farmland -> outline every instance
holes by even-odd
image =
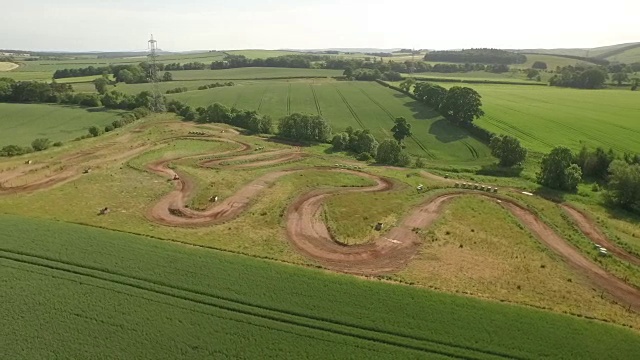
[[[0,147],[8,144],[25,146],[30,144],[35,138],[46,137],[53,141],[68,141],[87,133],[87,129],[94,125],[103,127],[119,118],[117,111],[87,111],[86,109],[55,105],[28,104],[0,104],[0,112],[2,121],[0,121]]]
[[[382,139],[391,137],[389,130],[393,125],[393,119],[401,116],[407,118],[414,128],[415,137],[407,141],[407,148],[412,154],[438,161],[456,162],[463,163],[487,159],[489,151],[487,147],[461,130],[449,124],[432,111],[408,97],[374,83],[360,83],[319,80],[293,80],[291,81],[260,81],[243,83],[236,86],[184,93],[168,96],[171,98],[185,101],[193,106],[206,106],[214,102],[249,110],[255,110],[277,119],[295,112],[320,114],[328,120],[336,131],[343,131],[348,125],[355,129],[364,128],[371,130],[376,137]]]
[[[619,152],[640,152],[640,144],[637,140],[640,135],[640,123],[634,121],[640,111],[640,97],[638,93],[625,90],[604,90],[586,91],[548,87],[538,87],[467,84],[479,92],[483,98],[485,116],[477,120],[477,124],[493,132],[509,134],[518,137],[526,147],[534,151],[546,152],[557,144],[562,144],[578,151],[582,146],[611,148]],[[448,87],[452,84],[442,83],[442,86]]]
[[[251,357],[258,350],[262,358],[280,355],[283,347],[294,357],[316,357],[329,352],[337,356],[372,358],[452,357],[497,358],[547,357],[562,358],[631,358],[640,340],[629,331],[609,325],[538,311],[324,273],[224,253],[75,225],[2,215],[0,223],[4,229],[0,243],[3,288],[12,290],[12,297],[3,299],[2,316],[10,324],[20,324],[4,336],[4,355],[32,357],[54,354],[60,357],[87,357],[117,355],[125,348],[129,354],[155,358],[194,357]],[[50,328],[45,341],[23,342]],[[367,308],[361,308],[359,299],[368,299]],[[97,343],[93,336],[97,331],[102,335]],[[481,330],[491,326],[491,333]]]
[[[159,83],[160,91],[186,86],[187,92],[166,95],[167,100],[179,100],[195,108],[218,103],[271,116],[276,126],[280,118],[296,112],[323,116],[337,133],[349,128],[370,130],[378,141],[390,139],[395,117],[406,117],[414,134],[403,141],[412,163],[404,168],[354,160],[354,154],[333,150],[330,144],[289,141],[272,134],[256,134],[202,117],[194,123],[172,113],[153,114],[98,137],[66,143],[63,147],[0,160],[0,284],[2,288],[0,316],[10,324],[0,331],[8,346],[0,346],[0,358],[86,358],[123,356],[141,358],[484,358],[632,359],[640,346],[640,246],[637,216],[605,206],[602,193],[583,183],[576,193],[549,194],[533,180],[540,156],[559,144],[578,150],[583,144],[639,153],[638,92],[614,89],[583,91],[544,86],[468,84],[482,95],[484,116],[474,122],[493,132],[515,135],[530,152],[522,173],[505,177],[485,170],[495,168],[488,146],[413,98],[375,82],[341,80],[342,70],[265,68],[172,71],[174,80]],[[0,104],[0,147],[6,143],[29,144],[36,136],[65,141],[84,134],[90,125],[105,126],[121,112],[41,104]],[[451,74],[470,79],[528,82],[516,71],[498,75],[486,72]],[[96,93],[91,77],[68,78],[76,92]],[[110,88],[129,94],[152,90],[150,84],[118,84]],[[7,72],[38,77],[58,65],[42,61],[29,71]],[[277,56],[279,51],[248,50],[229,52],[254,57]],[[190,61],[225,56],[216,52],[173,56]],[[140,58],[98,59],[87,57],[72,62],[137,62]],[[229,81],[235,85],[197,91],[203,85]],[[594,244],[606,244],[611,256],[602,256]],[[500,187],[499,193],[480,190],[484,186]],[[463,189],[462,182],[479,185]]]

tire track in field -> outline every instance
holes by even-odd
[[[312,92],[316,108],[317,112],[319,116],[322,116],[322,113],[318,98],[314,87],[312,84],[309,84],[310,87]]]
[[[477,151],[473,146],[469,144],[465,141],[461,141],[462,144],[464,144],[471,154],[473,158],[477,159],[478,157],[479,159],[479,155]]]
[[[486,114],[485,117],[491,121],[494,126],[495,126],[506,132],[507,134],[511,134],[517,137],[522,136],[533,140],[534,141],[542,144],[552,148],[552,147],[556,146],[544,140],[537,136],[523,130],[514,125],[507,122],[499,119],[491,115]]]
[[[427,354],[436,354],[459,359],[483,359],[488,357],[503,359],[526,359],[510,354],[460,345],[438,340],[433,340],[414,335],[404,334],[392,331],[382,331],[370,326],[353,324],[348,323],[317,316],[258,305],[245,301],[231,298],[164,282],[119,272],[112,269],[105,269],[95,266],[54,259],[47,256],[33,254],[26,252],[0,249],[0,259],[102,281],[148,292],[233,313],[296,327],[303,328],[375,343],[388,345]]]
[[[367,93],[363,88],[357,87],[367,98],[377,106],[384,112],[386,113],[389,118],[393,121],[395,121],[395,116],[387,109],[380,103]],[[413,141],[423,150],[428,157],[432,159],[436,159],[436,156],[430,151],[412,134],[410,136]]]
[[[287,114],[290,115],[291,115],[291,85],[290,82],[288,86],[287,103]]]
[[[266,86],[260,99],[259,105],[257,109],[258,113],[260,111],[263,104],[264,98],[268,91],[270,87],[268,86]]]
[[[366,128],[359,117],[355,111],[348,102],[347,100],[340,90],[334,85],[333,85],[335,90],[342,100],[345,105],[352,115],[356,122],[360,125],[362,129],[366,129]]]

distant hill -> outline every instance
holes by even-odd
[[[633,43],[626,43],[600,47],[592,48],[570,48],[548,49],[524,49],[512,50],[514,51],[524,53],[544,54],[560,56],[591,58],[596,60],[606,60],[610,62],[616,62],[631,63],[640,61],[640,42]]]

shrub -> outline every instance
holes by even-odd
[[[91,126],[88,130],[89,134],[93,137],[96,137],[102,134],[102,130],[97,126]]]
[[[424,160],[421,158],[417,158],[415,161],[414,167],[419,168],[424,168],[425,166]]]
[[[110,125],[106,125],[104,129],[104,132],[110,132],[114,130],[115,129],[113,125],[109,124]]]
[[[34,140],[33,140],[31,144],[32,148],[36,151],[42,151],[48,149],[51,145],[51,141],[47,138],[38,138]]]
[[[53,145],[55,147],[59,147],[63,146],[63,143],[60,141],[56,142],[54,142]]]
[[[362,161],[368,161],[372,159],[371,155],[369,153],[365,152],[358,154],[356,157],[357,160]]]

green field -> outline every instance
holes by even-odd
[[[233,55],[239,55],[244,56],[251,59],[260,58],[276,57],[280,56],[291,55],[297,55],[304,54],[304,52],[293,51],[279,50],[272,50],[250,49],[245,50],[233,50],[225,51],[226,54]]]
[[[196,107],[210,105],[216,102],[269,115],[277,119],[296,112],[316,114],[321,115],[329,121],[335,132],[343,131],[347,127],[370,129],[378,141],[391,137],[390,130],[393,126],[393,118],[404,116],[411,123],[414,136],[406,141],[407,148],[412,154],[435,161],[452,162],[475,162],[490,161],[488,148],[462,130],[452,125],[437,114],[411,98],[373,82],[349,82],[318,80],[307,80],[277,81],[256,81],[239,84],[235,86],[170,95],[170,99],[182,100]]]
[[[95,124],[102,127],[118,119],[119,111],[92,111],[88,109],[57,105],[31,104],[14,104],[0,103],[0,147],[11,144],[24,146],[28,145],[36,138],[45,137],[53,141],[68,141],[87,133],[87,129]]]
[[[607,60],[612,61],[624,63],[628,64],[636,62],[640,62],[640,47],[636,47],[636,48],[628,50],[619,54],[608,57]]]
[[[247,79],[274,78],[303,77],[327,77],[342,76],[343,70],[311,69],[282,68],[256,67],[254,68],[241,68],[217,70],[190,70],[176,71],[172,72],[173,80],[194,80]]]
[[[616,326],[535,310],[321,272],[205,249],[76,225],[4,215],[0,217],[0,265],[2,287],[0,312],[5,324],[0,331],[3,342],[0,353],[3,358],[94,358],[98,357],[197,358],[447,358],[495,359],[500,358],[633,359],[640,344],[640,337],[631,331]]]
[[[640,93],[626,90],[584,90],[550,87],[470,84],[464,85],[475,89],[481,94],[485,116],[475,121],[477,124],[493,132],[512,135],[520,139],[526,147],[535,152],[548,152],[553,146],[562,145],[578,150],[584,145],[595,148],[600,145],[606,149],[611,148],[619,152],[640,152],[640,124],[637,120],[640,113]],[[450,83],[440,83],[446,87],[454,86]]]

